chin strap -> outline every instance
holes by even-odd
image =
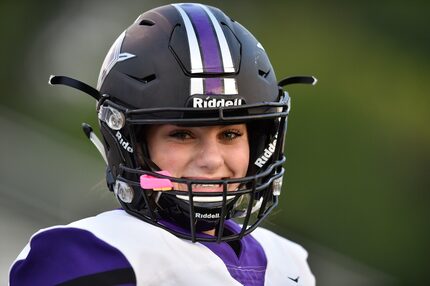
[[[108,164],[104,147],[102,143],[95,133],[94,133],[92,128],[89,124],[85,123],[82,123],[82,128],[85,134],[95,146],[103,158],[106,164]]]
[[[279,81],[278,85],[281,87],[292,84],[310,84],[314,85],[317,83],[317,79],[313,76],[291,76],[293,77],[288,77]]]

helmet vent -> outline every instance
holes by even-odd
[[[258,70],[258,73],[261,77],[266,78],[267,78],[268,74],[269,76],[270,70],[266,71],[266,72],[262,70]]]
[[[140,78],[129,75],[126,75],[133,79],[138,81],[144,84],[147,84],[152,81],[156,79],[156,75],[154,74],[150,74],[152,75],[149,75],[143,78]]]
[[[145,19],[141,20],[143,21],[140,21],[139,25],[146,26],[153,26],[155,23],[153,21]]]

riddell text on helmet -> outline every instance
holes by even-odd
[[[193,98],[193,107],[196,108],[213,108],[220,107],[237,106],[242,105],[242,99],[238,98],[232,99],[227,99],[221,98],[219,99],[215,98],[207,99],[199,98],[195,97],[197,98]]]
[[[270,158],[275,150],[277,140],[276,139],[271,143],[270,143],[268,147],[264,149],[264,151],[263,155],[258,158],[255,162],[254,164],[259,167],[261,168]]]
[[[124,149],[129,152],[132,153],[133,153],[133,149],[130,145],[129,142],[128,142],[123,138],[122,134],[118,131],[117,130],[116,137],[119,143],[123,148]]]

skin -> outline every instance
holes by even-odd
[[[247,129],[245,124],[223,125],[196,127],[187,127],[167,124],[151,126],[147,131],[147,141],[149,154],[153,162],[157,164],[161,169],[169,172],[174,177],[214,180],[224,178],[236,178],[245,177],[249,162],[249,145]],[[214,185],[197,185],[192,187],[194,192],[222,192],[222,186]],[[186,191],[186,185],[174,183],[174,189]],[[239,186],[229,185],[229,191],[234,191]]]

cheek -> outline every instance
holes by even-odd
[[[174,176],[180,176],[180,172],[184,167],[186,160],[185,156],[186,152],[182,152],[176,147],[170,146],[167,144],[159,144],[154,148],[150,149],[150,153],[151,159],[160,169],[170,172]]]
[[[248,169],[249,163],[249,149],[247,148],[245,152],[245,149],[242,153],[242,155],[241,166],[240,166],[242,174],[240,175],[245,176],[246,174]]]
[[[237,148],[234,149],[226,156],[228,164],[232,170],[234,170],[236,177],[244,177],[246,174],[248,169],[249,161],[249,149],[248,144],[245,144]]]

